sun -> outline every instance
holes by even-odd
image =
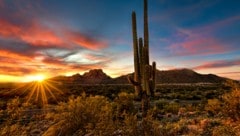
[[[35,81],[39,82],[43,82],[45,80],[45,76],[43,75],[38,75],[34,77]]]
[[[29,82],[29,81],[32,82],[32,81],[37,82],[43,82],[45,79],[46,78],[45,75],[41,75],[39,74],[40,75],[35,75],[27,76],[25,80]]]

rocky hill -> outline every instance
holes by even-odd
[[[192,70],[188,69],[177,69],[177,70],[159,71],[157,71],[156,80],[157,83],[218,83],[225,82],[226,80],[226,78],[223,78],[212,74],[208,74],[204,75],[205,74],[200,74]]]
[[[51,80],[57,81],[60,82],[74,83],[87,84],[107,84],[111,83],[112,79],[111,77],[104,73],[102,69],[94,69],[87,72],[86,72],[82,75],[81,75],[78,73],[73,75],[69,77],[63,76],[59,76],[51,78]]]
[[[221,83],[226,81],[228,79],[211,74],[209,74],[203,75],[205,74],[200,74],[192,70],[188,69],[175,69],[177,70],[173,70],[161,71],[157,70],[156,75],[156,81],[158,84],[161,83]],[[78,74],[76,74],[69,77],[61,76],[60,76],[52,78],[50,79],[52,80],[64,82],[76,83],[85,84],[128,84],[127,76],[133,76],[133,73],[121,76],[116,78],[112,78],[106,74],[104,73],[102,69],[94,69],[87,72],[82,75]]]

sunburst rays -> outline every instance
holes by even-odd
[[[49,101],[54,102],[58,102],[60,98],[63,93],[59,88],[59,83],[55,81],[51,80],[41,80],[39,77],[39,80],[27,83],[22,83],[18,84],[15,88],[8,92],[11,94],[14,94],[20,96],[24,96],[24,98],[26,101],[27,102],[32,102],[43,107],[44,107],[49,104]]]

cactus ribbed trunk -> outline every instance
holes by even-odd
[[[146,55],[148,59],[147,60],[146,65],[149,65],[149,38],[148,23],[148,4],[147,0],[144,0],[144,47],[146,47],[147,53]]]
[[[138,43],[137,30],[136,17],[136,13],[134,12],[132,12],[132,26],[133,42],[133,47],[134,51],[133,49],[134,57],[134,79],[136,82],[140,82],[140,69],[139,58]],[[136,95],[140,95],[141,94],[141,90],[140,86],[135,86],[135,91]]]
[[[142,38],[139,38],[139,41],[137,35],[136,12],[132,12],[132,24],[133,44],[134,64],[134,80],[132,77],[128,77],[130,83],[134,84],[136,94],[139,96],[142,102],[142,115],[144,118],[147,114],[147,113],[149,106],[150,100],[150,96],[154,97],[154,95],[156,80],[155,75],[156,77],[156,64],[157,63],[153,62],[151,67],[151,65],[149,65],[149,38],[148,23],[147,0],[144,0],[144,43]]]
[[[144,79],[144,86],[143,84],[144,88],[143,89],[144,93],[142,99],[142,110],[143,114],[142,114],[144,118],[147,114],[147,111],[149,107],[149,99],[148,95],[149,95],[151,91],[150,90],[149,82],[150,74],[149,69],[150,71],[148,64],[149,66],[149,40],[148,23],[148,5],[147,0],[144,0],[144,55],[145,59],[143,64],[142,64],[144,68],[144,73],[145,75],[143,81]]]
[[[144,70],[142,63],[143,64],[144,57],[143,56],[143,42],[142,38],[139,38],[139,55],[140,61],[139,59],[140,67],[140,78],[142,79],[143,77],[143,72],[144,74],[143,70]],[[142,80],[140,81],[142,82]]]

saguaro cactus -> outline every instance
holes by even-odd
[[[128,78],[130,83],[134,85],[136,95],[142,100],[142,105],[143,117],[145,117],[146,116],[149,105],[149,98],[150,94],[152,97],[154,96],[156,75],[156,64],[157,63],[153,62],[151,67],[151,65],[149,65],[149,34],[148,27],[147,4],[147,0],[144,0],[144,44],[142,38],[137,39],[137,29],[136,18],[136,14],[133,10],[132,15],[132,24],[133,44],[134,65],[134,78],[133,78],[129,76]]]
[[[140,81],[140,69],[139,58],[138,45],[137,30],[136,17],[136,13],[134,12],[132,12],[132,26],[133,42],[133,47],[134,51],[133,49],[134,59],[134,70],[136,74],[134,74],[134,80],[139,83],[140,83],[141,79]],[[141,89],[139,85],[137,86],[135,86],[135,92],[136,94],[140,94],[141,93]]]
[[[144,0],[144,46],[146,49],[147,50],[146,55],[148,59],[147,60],[146,64],[150,65],[149,64],[149,38],[148,23],[148,4],[147,0]]]

